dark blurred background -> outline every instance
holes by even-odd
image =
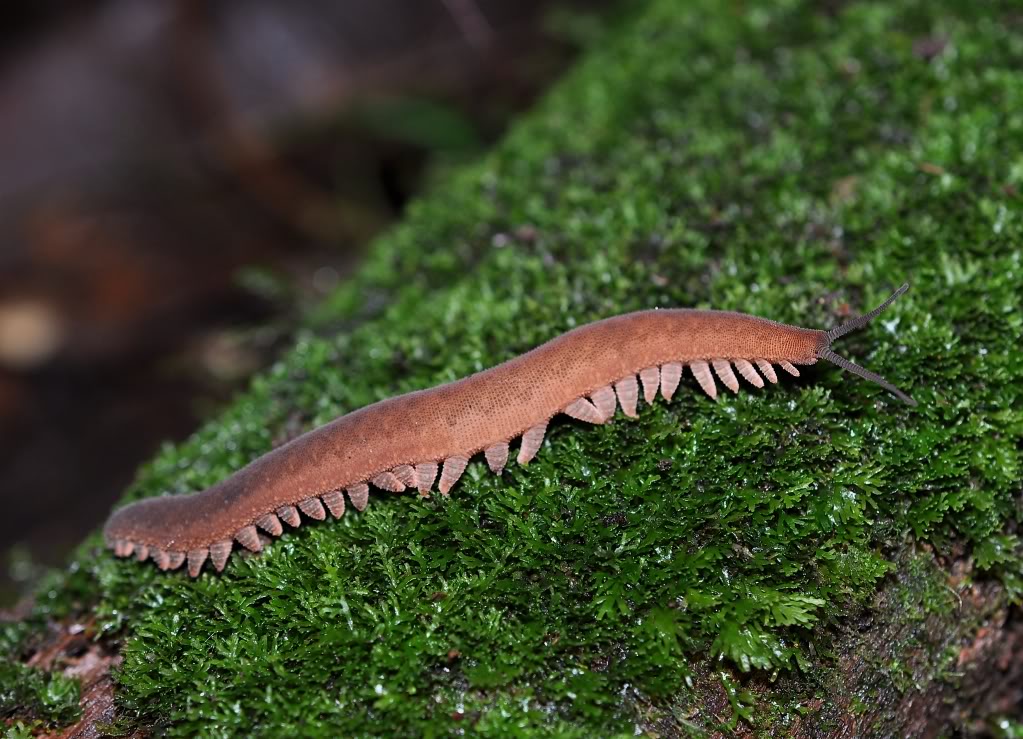
[[[433,171],[476,156],[565,69],[595,21],[596,4],[579,0],[307,0],[285,3],[263,0],[37,0],[0,9],[0,495],[6,515],[0,518],[0,600],[9,601],[48,564],[57,564],[85,533],[101,523],[139,465],[165,440],[183,439],[286,347],[290,330],[311,305],[355,267],[369,240],[395,219]]]

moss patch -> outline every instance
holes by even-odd
[[[115,560],[87,541],[66,587],[94,604],[105,632],[125,639],[118,700],[142,720],[181,735],[437,735],[468,727],[485,734],[613,735],[658,721],[674,731],[701,731],[745,721],[764,731],[791,725],[809,701],[840,699],[808,672],[758,707],[757,681],[837,664],[831,646],[846,618],[865,607],[911,537],[940,549],[963,545],[1015,597],[1020,598],[1020,444],[1023,432],[1021,348],[1023,133],[1023,36],[1012,31],[1012,5],[907,0],[822,7],[810,2],[686,3],[658,0],[612,35],[484,161],[453,176],[380,243],[362,272],[319,308],[291,353],[214,422],[146,466],[127,498],[202,489],[267,450],[291,428],[307,428],[381,398],[455,379],[513,356],[575,325],[633,309],[675,305],[732,309],[822,329],[875,304],[904,279],[914,288],[869,330],[845,339],[840,349],[912,393],[921,407],[908,410],[877,388],[827,366],[809,370],[801,380],[712,402],[686,381],[678,399],[596,429],[558,419],[536,461],[496,479],[475,460],[450,500],[376,495],[366,512],[291,532],[258,558],[233,557],[224,575],[194,580]],[[944,603],[936,593],[911,600],[923,613]]]
[[[21,730],[27,730],[26,722],[37,727],[56,727],[71,723],[79,717],[79,687],[76,681],[58,674],[46,673],[7,659],[0,659],[0,717],[5,719],[16,715],[21,723]]]

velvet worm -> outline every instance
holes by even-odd
[[[361,512],[367,504],[370,486],[395,493],[413,487],[426,496],[435,487],[446,496],[473,456],[482,452],[491,470],[499,475],[507,464],[511,441],[519,439],[517,462],[526,465],[540,449],[550,420],[559,413],[593,424],[607,423],[619,407],[626,416],[636,417],[639,400],[652,404],[658,394],[670,402],[687,369],[707,396],[717,399],[717,382],[738,393],[741,378],[757,388],[779,381],[774,367],[798,378],[798,367],[823,359],[877,384],[911,406],[916,402],[880,376],[833,352],[833,341],[867,324],[909,288],[906,283],[877,308],[830,331],[801,328],[736,312],[682,309],[646,310],[608,318],[573,329],[518,357],[455,382],[381,401],[340,417],[260,457],[226,479],[199,493],[148,498],[115,511],[104,528],[105,541],[117,556],[153,560],[161,570],[174,570],[186,563],[189,575],[198,576],[207,560],[221,572],[236,542],[255,553],[287,526],[299,526],[304,516],[316,520],[343,516],[348,502]]]

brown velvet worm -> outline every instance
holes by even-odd
[[[261,456],[226,479],[201,492],[144,499],[115,511],[104,528],[105,541],[117,556],[152,560],[163,570],[174,570],[186,563],[189,574],[197,577],[208,558],[218,572],[223,569],[235,542],[256,553],[286,525],[299,526],[303,516],[317,520],[343,515],[347,502],[360,511],[366,507],[371,486],[396,493],[413,487],[426,496],[435,487],[446,496],[473,456],[482,451],[491,470],[500,475],[507,462],[510,442],[520,439],[516,461],[526,465],[541,447],[550,420],[559,413],[593,424],[607,423],[619,407],[626,416],[635,417],[639,400],[652,404],[659,393],[670,402],[687,368],[707,396],[717,399],[717,381],[737,393],[740,377],[757,388],[778,381],[775,366],[798,378],[798,367],[823,359],[877,384],[911,406],[916,402],[881,377],[836,354],[830,347],[836,339],[867,324],[909,288],[904,284],[877,308],[830,331],[801,328],[735,312],[682,309],[646,310],[608,318],[573,329],[518,357],[455,382],[391,398],[348,413]]]

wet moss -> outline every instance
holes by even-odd
[[[290,532],[259,557],[233,556],[224,575],[188,579],[111,558],[93,538],[84,544],[66,581],[48,587],[41,608],[94,608],[104,635],[125,641],[117,698],[128,715],[177,735],[438,735],[470,728],[487,735],[623,735],[641,727],[693,733],[744,724],[778,734],[842,697],[828,671],[837,669],[847,619],[871,610],[878,588],[914,565],[901,554],[914,542],[972,552],[984,576],[1020,599],[1021,334],[1023,138],[1023,41],[1011,30],[1012,4],[906,1],[827,6],[793,0],[732,5],[656,0],[613,33],[483,161],[452,174],[377,246],[362,272],[316,309],[292,351],[217,419],[145,467],[125,499],[203,489],[267,450],[287,427],[311,427],[381,398],[455,379],[513,356],[575,325],[629,310],[659,306],[723,307],[824,329],[879,301],[904,279],[914,286],[876,325],[844,340],[841,349],[915,395],[919,408],[901,407],[878,388],[827,367],[813,368],[800,380],[711,402],[686,381],[677,400],[595,429],[558,419],[536,461],[496,478],[475,460],[450,500],[377,495],[364,513]],[[905,619],[924,619],[949,605],[940,587],[922,575],[906,599]],[[899,654],[874,668],[896,686],[908,674]]]
[[[78,682],[55,673],[47,673],[5,658],[0,660],[0,718],[6,719],[16,715],[21,726],[16,731],[63,726],[77,720],[80,714]]]

